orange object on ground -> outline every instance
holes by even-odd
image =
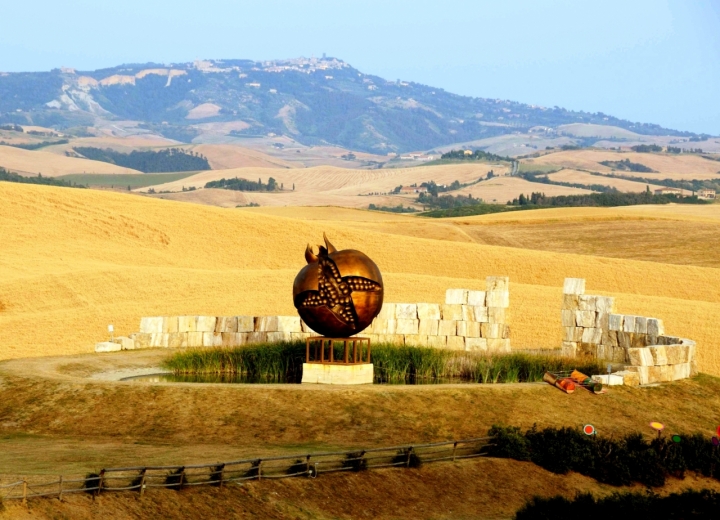
[[[564,378],[560,379],[555,376],[549,372],[546,372],[543,377],[544,381],[567,393],[573,393],[575,389],[575,385],[573,381],[568,378]]]

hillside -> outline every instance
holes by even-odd
[[[8,146],[0,146],[0,167],[20,174],[37,176],[38,172],[45,176],[53,177],[62,175],[83,173],[114,174],[142,174],[139,171],[104,162],[63,156],[41,150],[32,151]]]
[[[261,62],[234,59],[172,64],[128,64],[95,71],[53,70],[49,72],[8,73],[0,75],[0,123],[42,126],[56,128],[100,128],[120,134],[152,133],[183,142],[213,142],[283,136],[306,146],[329,144],[376,154],[429,150],[450,145],[522,134],[521,153],[564,143],[587,143],[603,139],[641,139],[645,136],[674,136],[678,142],[709,137],[667,129],[654,124],[630,122],[606,114],[569,111],[558,107],[548,108],[506,100],[458,96],[430,86],[404,81],[391,81],[359,71],[337,58],[299,58]],[[581,131],[576,125],[591,125]],[[615,130],[603,131],[604,126]]]
[[[714,241],[699,236],[696,245],[687,247],[688,222],[700,222],[711,238],[718,228],[717,206],[695,207],[582,209],[590,226],[600,217],[612,221],[634,215],[637,240],[615,236],[617,246],[599,246],[602,254],[623,253],[627,258],[598,257],[582,248],[587,232],[558,224],[558,215],[577,215],[576,210],[545,210],[458,220],[453,236],[464,237],[463,241],[449,240],[448,223],[391,215],[380,221],[374,212],[354,212],[356,222],[302,218],[319,210],[292,208],[277,216],[262,208],[251,210],[224,209],[103,192],[0,183],[0,235],[4,237],[4,253],[0,258],[0,359],[90,351],[97,340],[105,338],[107,325],[113,323],[118,335],[137,331],[140,316],[183,314],[294,314],[288,289],[302,264],[305,244],[318,242],[325,231],[339,248],[359,248],[371,256],[384,272],[387,301],[442,301],[447,287],[483,288],[486,275],[508,275],[511,279],[512,338],[515,348],[557,347],[560,343],[559,309],[563,279],[567,276],[585,277],[592,292],[616,295],[619,312],[657,316],[665,320],[667,331],[698,340],[700,370],[720,375],[720,349],[714,325],[720,318],[720,284],[715,263],[706,263],[706,256],[718,260]],[[500,242],[515,222],[524,222],[536,249],[526,249],[525,238],[504,246],[492,245],[491,237]],[[542,246],[543,237],[559,236],[574,249],[554,251]],[[655,227],[643,233],[643,220],[661,218]],[[683,254],[686,265],[672,264]],[[472,238],[481,229],[485,238]]]

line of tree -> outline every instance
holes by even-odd
[[[397,206],[393,207],[383,206],[378,206],[374,204],[369,204],[368,208],[369,210],[389,212],[396,213],[414,213],[420,211],[416,209],[411,207],[405,207],[401,204]]]
[[[207,170],[211,168],[206,156],[198,153],[177,148],[165,149],[157,151],[133,151],[128,154],[109,149],[103,149],[92,147],[76,147],[73,151],[89,159],[105,162],[141,171],[145,173],[160,173]],[[73,152],[66,152],[70,157]]]
[[[471,153],[473,154],[466,154],[466,150],[452,150],[441,155],[441,159],[445,159],[469,161],[513,161],[508,157],[502,156],[483,151],[484,150],[476,150]]]
[[[694,196],[687,197],[671,194],[653,194],[648,187],[644,192],[636,193],[613,192],[609,193],[597,193],[548,197],[544,193],[534,192],[529,196],[521,194],[518,198],[508,201],[508,205],[519,206],[550,207],[611,207],[635,205],[680,203],[689,204],[704,204],[709,203]]]
[[[548,172],[540,171],[529,171],[520,173],[519,176],[520,177],[531,182],[569,187],[583,189],[587,189],[599,192],[616,192],[617,188],[601,184],[590,184],[592,185],[551,180],[548,176]]]
[[[598,163],[616,170],[636,172],[651,173],[656,171],[642,164],[638,163],[632,162],[628,159],[617,161],[602,161]]]
[[[236,178],[227,179],[223,178],[219,180],[207,182],[204,188],[215,188],[239,191],[277,191],[281,188],[273,177],[269,177],[267,184],[262,183],[260,178],[257,182],[247,180],[247,179],[235,177]]]
[[[5,182],[9,182],[29,184],[46,185],[63,187],[84,188],[86,187],[84,186],[61,179],[57,179],[49,177],[44,177],[40,174],[36,177],[29,177],[21,176],[15,173],[0,167],[0,181]]]
[[[68,139],[60,139],[55,141],[45,141],[37,143],[8,143],[4,141],[0,141],[0,145],[10,146],[27,150],[35,150],[49,146],[55,145],[66,144],[69,142]]]
[[[645,144],[640,145],[632,146],[631,149],[636,152],[641,153],[662,152],[663,148],[661,146],[653,144],[649,145]]]

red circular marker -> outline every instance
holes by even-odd
[[[596,434],[596,430],[594,426],[590,424],[587,424],[583,426],[583,433],[589,436],[591,435],[595,435]]]
[[[717,436],[720,437],[720,425],[719,425],[716,430]]]

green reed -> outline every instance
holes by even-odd
[[[496,383],[540,382],[545,372],[566,372],[576,369],[588,375],[604,373],[603,363],[593,360],[583,361],[553,356],[522,353],[505,353],[489,354],[481,352],[454,351],[412,346],[396,346],[389,344],[377,344],[372,346],[372,359],[376,383],[420,383],[455,382]],[[249,381],[300,382],[302,375],[302,365],[305,360],[305,344],[301,341],[293,342],[265,343],[231,348],[193,348],[176,352],[164,361],[163,367],[177,374],[234,374],[247,376]],[[342,359],[342,348],[335,346],[335,359]]]

